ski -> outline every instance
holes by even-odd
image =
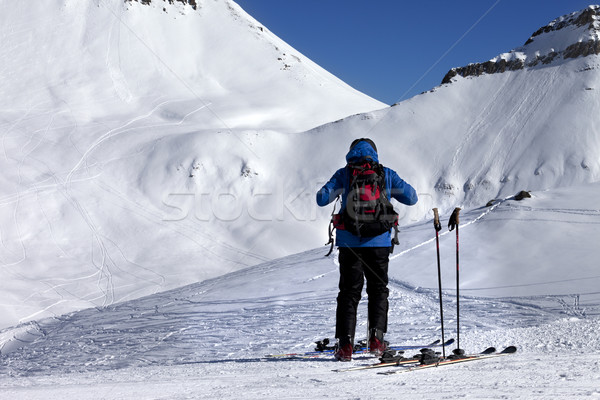
[[[329,343],[327,339],[324,341],[317,342],[319,347],[323,349],[301,353],[268,354],[263,357],[268,358],[285,359],[312,358],[317,358],[325,356],[330,356],[333,354],[334,350],[333,346],[329,348],[324,346]],[[425,345],[407,345],[389,346],[389,350],[399,351],[412,350],[417,350],[423,348],[433,348],[451,345],[454,341],[454,339],[449,339],[442,345],[439,339]],[[361,354],[369,354],[368,349],[364,346],[355,346],[354,354],[360,355]]]
[[[421,353],[408,358],[404,357],[401,350],[397,356],[388,355],[389,361],[386,360],[386,353],[380,358],[381,362],[373,364],[340,369],[334,369],[333,372],[346,372],[371,369],[391,367],[402,366],[413,364],[417,364],[428,358],[432,358],[439,359],[439,353],[434,352],[431,348],[420,349]],[[496,348],[489,348],[480,354],[485,354],[495,352]],[[450,339],[445,343],[448,345],[454,342],[454,339]]]
[[[518,349],[514,346],[510,346],[499,352],[491,351],[492,348],[484,350],[484,352],[477,354],[461,356],[454,358],[451,356],[445,359],[435,362],[417,365],[416,366],[406,367],[399,370],[380,372],[377,374],[387,375],[391,375],[395,374],[415,371],[427,368],[431,368],[455,364],[486,359],[496,357],[505,356],[510,354],[514,354]]]
[[[346,372],[362,370],[379,368],[397,366],[415,364],[419,362],[419,357],[413,357],[411,358],[406,358],[391,362],[382,362],[374,364],[354,367],[342,369],[335,369],[331,371],[335,372]]]

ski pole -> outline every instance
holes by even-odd
[[[442,228],[439,219],[438,209],[433,207],[434,216],[434,220],[433,222],[436,233],[437,264],[438,272],[439,299],[440,305],[441,329],[442,339],[442,343],[445,344],[444,329],[444,317],[443,312],[442,289],[441,270],[440,255],[439,236],[439,232]],[[444,359],[446,358],[445,351],[445,346],[442,346],[442,354]]]
[[[460,347],[460,310],[459,275],[459,213],[461,208],[456,207],[451,215],[448,226],[451,232],[456,227],[456,281],[457,303],[457,349],[455,350],[455,354],[460,355],[463,353]]]
[[[370,353],[370,344],[369,327],[369,320],[367,317],[367,334],[366,339],[367,337],[366,344],[367,352]]]

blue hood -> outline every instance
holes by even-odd
[[[360,161],[362,159],[369,158],[378,163],[379,163],[378,156],[377,152],[373,148],[367,141],[362,141],[353,146],[349,151],[346,156],[346,160],[348,163]]]

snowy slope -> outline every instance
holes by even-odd
[[[205,279],[308,247],[306,241],[257,242],[257,235],[266,228],[250,226],[251,217],[240,218],[230,201],[245,204],[253,193],[258,197],[275,186],[269,179],[273,163],[284,157],[283,150],[292,149],[287,135],[356,113],[385,107],[381,103],[357,92],[294,50],[229,0],[198,0],[196,7],[178,2],[153,1],[149,5],[119,0],[83,1],[46,0],[37,2],[3,2],[1,16],[0,123],[2,130],[2,151],[0,159],[0,263],[3,269],[0,327],[92,306],[101,306]],[[269,203],[251,210],[263,219]],[[208,190],[209,211],[202,211]]]
[[[44,111],[53,111],[58,119],[86,124],[110,117],[124,122],[153,111],[147,118],[164,124],[194,121],[205,129],[278,129],[288,131],[299,131],[355,113],[385,106],[354,90],[279,39],[230,0],[199,0],[195,9],[178,1],[170,4],[157,0],[148,4],[110,0],[84,2],[57,0],[45,0],[34,7],[26,2],[3,5],[2,44],[3,70],[2,91],[11,95],[2,98],[2,112],[11,110],[30,119]],[[83,126],[75,134],[81,141]]]
[[[421,192],[420,205],[410,209],[407,220],[418,220],[434,206],[449,211],[457,205],[479,207],[496,198],[503,198],[523,190],[543,190],[597,181],[600,175],[598,127],[600,123],[600,59],[597,51],[566,58],[564,50],[572,44],[593,42],[592,49],[600,49],[598,35],[600,23],[598,19],[599,5],[586,10],[556,20],[579,21],[578,16],[588,12],[593,22],[581,26],[564,24],[560,30],[542,29],[525,45],[491,60],[491,64],[521,56],[531,59],[551,49],[562,52],[546,63],[529,61],[513,69],[484,68],[486,64],[472,64],[441,86],[387,109],[350,117],[339,123],[326,125],[315,130],[321,136],[354,137],[367,135],[382,144],[380,160],[392,166]]]
[[[96,4],[47,0],[47,7],[30,9],[23,1],[7,10],[1,32],[9,39],[0,48],[7,62],[1,89],[13,98],[0,106],[3,141],[0,214],[3,278],[2,326],[22,324],[2,331],[2,396],[47,396],[48,389],[63,397],[95,396],[99,389],[105,397],[237,397],[241,391],[256,399],[272,393],[290,396],[290,387],[300,388],[297,397],[350,396],[396,397],[385,384],[372,391],[374,375],[341,380],[328,372],[330,363],[308,362],[300,372],[294,363],[269,364],[252,362],[265,353],[310,348],[310,341],[332,335],[337,275],[334,259],[323,259],[323,248],[268,262],[251,269],[243,268],[323,244],[329,209],[317,209],[313,194],[343,162],[347,146],[354,137],[372,136],[380,149],[381,160],[417,188],[421,201],[414,207],[402,209],[403,240],[392,261],[391,341],[417,341],[439,335],[430,209],[438,206],[446,217],[455,206],[463,206],[462,249],[465,347],[472,351],[490,345],[518,344],[522,351],[508,372],[499,362],[460,367],[448,378],[434,370],[410,381],[385,378],[398,391],[427,387],[431,379],[447,388],[484,370],[472,396],[480,398],[512,381],[519,385],[523,398],[598,395],[597,376],[587,365],[597,365],[598,278],[594,253],[599,211],[593,200],[598,198],[598,56],[593,54],[504,72],[454,78],[452,82],[390,108],[356,115],[305,132],[301,131],[360,111],[377,110],[383,105],[357,93],[298,55],[279,41],[230,1],[204,1],[196,10],[185,4],[147,4],[102,1]],[[452,237],[443,238],[445,298],[452,316]],[[550,377],[533,371],[564,352],[575,358],[553,366]],[[234,271],[241,271],[137,301],[128,300]],[[521,189],[533,190],[533,199],[516,202],[508,198]],[[560,31],[546,32],[560,45],[570,42]],[[41,318],[87,308],[80,312],[48,320]],[[64,373],[59,386],[51,386],[58,373]],[[246,363],[216,362],[242,357]],[[267,389],[257,382],[274,381]]]
[[[509,357],[388,377],[377,375],[375,370],[342,374],[331,371],[341,365],[331,359],[265,361],[264,354],[312,350],[311,341],[333,336],[338,273],[335,257],[325,258],[322,248],[277,260],[183,288],[100,309],[91,309],[30,324],[0,334],[5,338],[15,334],[18,339],[5,342],[0,367],[0,398],[92,398],[266,398],[397,398],[401,392],[425,399],[448,398],[587,398],[600,395],[598,360],[600,352],[600,295],[597,272],[586,270],[596,260],[595,254],[574,249],[578,244],[587,248],[586,238],[598,237],[600,212],[590,207],[589,197],[599,198],[600,186],[594,186],[534,193],[532,198],[521,201],[507,200],[484,212],[477,210],[465,213],[460,229],[462,248],[461,347],[472,352],[491,346],[517,345],[519,353]],[[389,338],[393,343],[416,344],[439,338],[439,310],[433,226],[430,221],[405,228],[402,243],[390,265],[390,307]],[[446,325],[446,337],[456,337],[454,290],[454,232],[441,235]],[[532,243],[531,235],[551,223],[566,235],[559,247],[554,241],[541,241],[525,255],[518,243]],[[365,334],[366,305],[360,303],[357,334]],[[498,256],[489,246],[515,249],[502,255],[502,268],[497,268]],[[559,253],[575,254],[579,259],[565,267]],[[367,365],[375,360],[358,357],[346,366]],[[499,224],[505,238],[498,244]],[[523,266],[523,259],[534,261]]]

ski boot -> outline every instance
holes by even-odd
[[[339,338],[334,351],[334,358],[339,361],[351,361],[352,357],[353,349],[353,338],[350,336]]]
[[[371,329],[369,337],[369,352],[375,355],[380,356],[387,350],[387,343],[383,340],[384,335],[384,331],[377,329]]]

